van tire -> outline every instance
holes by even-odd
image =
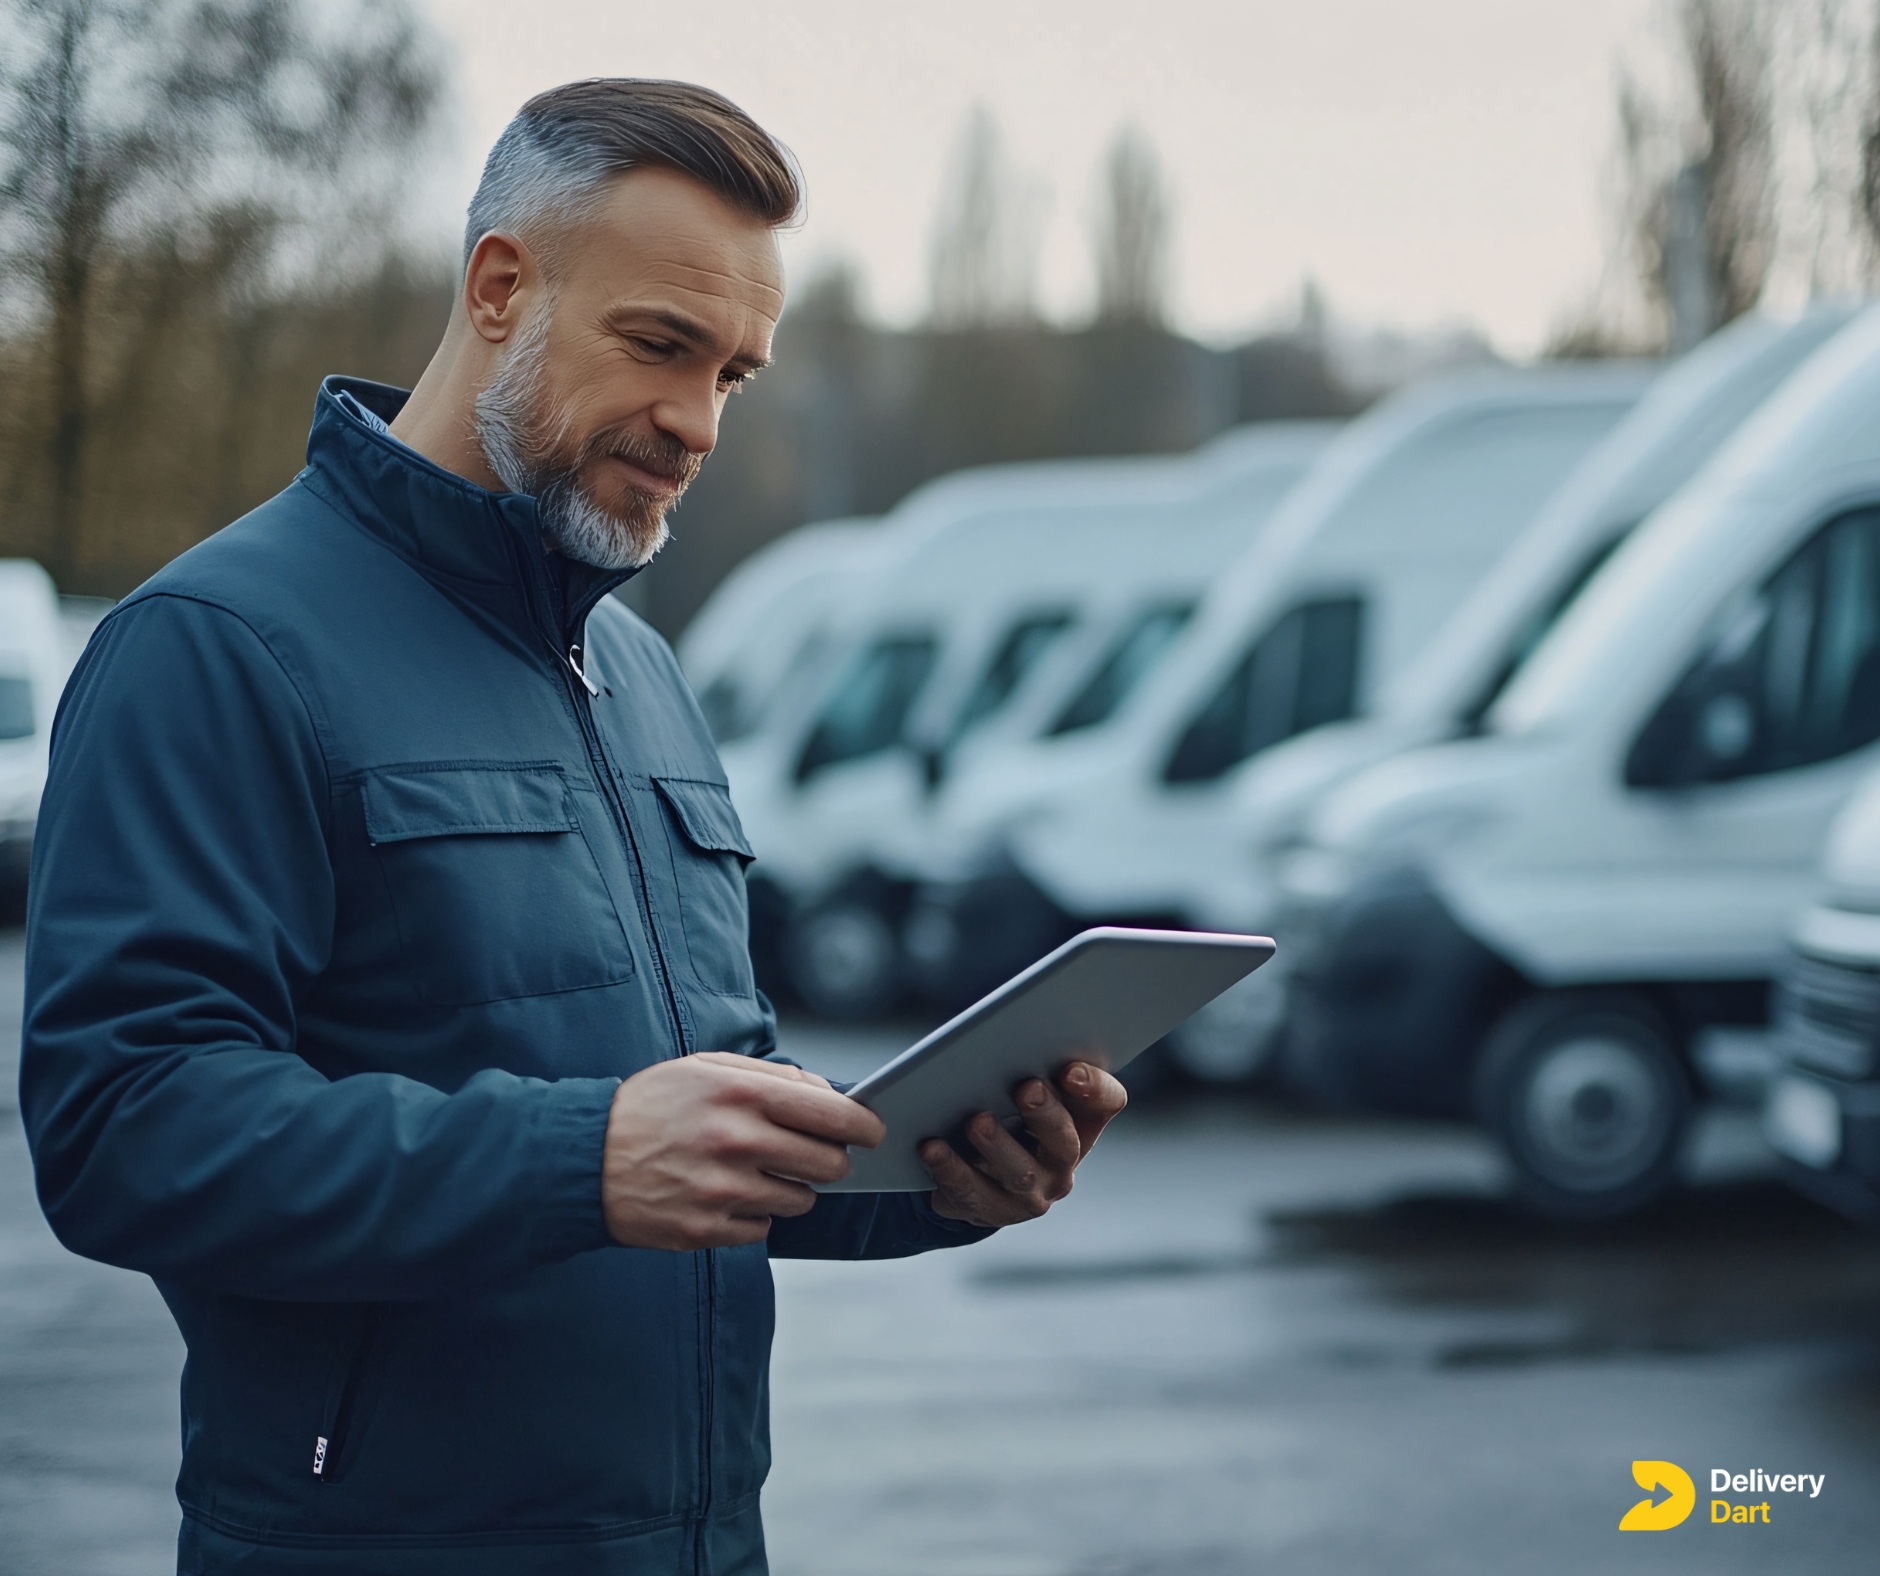
[[[845,1021],[867,1020],[887,1016],[899,1002],[901,965],[896,925],[879,905],[856,893],[839,893],[807,907],[790,922],[783,938],[783,964],[790,988],[810,1010],[820,1016]]]
[[[1477,1068],[1477,1107],[1485,1126],[1500,1140],[1514,1168],[1518,1196],[1532,1211],[1550,1218],[1571,1221],[1609,1220],[1635,1212],[1667,1189],[1676,1176],[1692,1108],[1692,1088],[1668,1021],[1644,992],[1562,989],[1529,996],[1506,1013],[1490,1033]]]

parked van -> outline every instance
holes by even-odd
[[[1774,1047],[1780,1064],[1765,1106],[1765,1133],[1789,1180],[1804,1192],[1859,1221],[1880,1226],[1880,773],[1868,777],[1837,817],[1828,839],[1815,901],[1802,913],[1792,932],[1793,949],[1776,995]]]
[[[1191,458],[1058,463],[1049,489],[1036,487],[1040,467],[1026,467],[1017,496],[990,499],[983,488],[971,505],[911,529],[888,517],[892,538],[865,587],[857,587],[840,637],[845,651],[816,705],[766,736],[760,749],[734,749],[725,755],[735,797],[760,861],[753,874],[768,888],[760,901],[774,909],[781,892],[787,912],[781,957],[787,986],[818,1010],[836,1016],[863,1016],[889,1006],[900,984],[896,941],[905,892],[882,876],[882,850],[899,846],[953,757],[1024,698],[1061,648],[1080,648],[1090,630],[1130,616],[1184,616],[1210,572],[1239,549],[1326,440],[1321,424],[1277,424],[1269,430],[1229,435]]]
[[[1486,714],[1480,736],[1408,751],[1362,773],[1330,795],[1285,865],[1281,943],[1296,955],[1283,1058],[1297,1082],[1340,1104],[1451,1117],[1474,1113],[1503,1140],[1527,1200],[1556,1216],[1621,1214],[1655,1195],[1675,1176],[1685,1127],[1710,1057],[1764,1026],[1790,923],[1807,898],[1828,821],[1880,753],[1880,308],[1868,310],[1811,356],[1698,476],[1620,545]]]
[[[971,999],[1088,923],[1188,924],[1193,868],[1233,847],[1231,780],[1243,763],[1293,735],[1366,712],[1384,683],[1411,661],[1567,474],[1637,401],[1653,374],[1640,366],[1477,370],[1431,380],[1393,397],[1346,427],[1247,550],[1212,585],[1197,614],[1153,674],[1116,707],[1091,716],[1072,703],[1029,738],[976,761],[946,783],[905,937],[912,969],[944,1003]]]
[[[1181,877],[1191,893],[1183,909],[1200,928],[1270,933],[1277,923],[1276,863],[1297,845],[1307,818],[1339,782],[1403,749],[1473,733],[1516,669],[1627,533],[1687,480],[1798,365],[1853,316],[1853,305],[1819,305],[1786,324],[1755,315],[1737,320],[1669,368],[1621,424],[1591,452],[1445,626],[1428,651],[1386,686],[1373,715],[1315,730],[1254,756],[1223,784],[1232,801],[1225,846],[1190,847]],[[1171,1038],[1171,1049],[1185,1070],[1208,1081],[1244,1078],[1264,1066],[1284,1009],[1289,950],[1187,1021]]]
[[[13,887],[24,881],[40,799],[47,775],[49,735],[56,706],[73,661],[53,582],[38,564],[25,560],[0,560],[0,879]]]
[[[777,701],[780,690],[814,665],[830,619],[872,563],[878,533],[875,520],[863,517],[811,523],[789,532],[742,562],[716,589],[690,621],[677,647],[678,660],[720,745],[748,735]]]

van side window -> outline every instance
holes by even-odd
[[[1841,516],[1821,529],[1763,585],[1729,605],[1715,622],[1697,658],[1637,738],[1626,763],[1625,781],[1632,787],[1655,787],[1726,781],[1799,767],[1837,757],[1880,739],[1880,507],[1868,507]]]
[[[32,685],[30,679],[14,676],[0,676],[0,741],[29,737],[35,732],[35,723]]]
[[[1047,737],[1097,726],[1109,719],[1173,643],[1194,612],[1192,604],[1173,604],[1148,608],[1130,624],[1103,657],[1089,679],[1046,730]]]
[[[1355,709],[1364,608],[1360,598],[1323,599],[1293,607],[1257,639],[1181,737],[1164,770],[1164,779],[1172,784],[1211,781],[1258,752],[1310,728],[1351,717]]]
[[[933,669],[938,655],[938,642],[931,634],[885,637],[859,652],[835,687],[806,740],[795,767],[795,780],[800,783],[824,768],[874,755],[901,744],[908,715]]]
[[[1074,624],[1073,615],[1064,609],[1027,615],[1014,623],[998,646],[958,714],[949,735],[954,743],[1003,708],[1046,652]]]

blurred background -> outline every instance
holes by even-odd
[[[322,374],[415,381],[453,301],[462,213],[490,141],[530,92],[592,72],[690,78],[726,91],[796,151],[811,195],[784,248],[792,287],[773,366],[738,397],[663,556],[620,595],[674,643],[716,735],[751,842],[752,946],[792,1056],[854,1078],[1092,923],[1271,933],[1279,957],[1131,1065],[1132,1108],[1051,1218],[968,1251],[886,1266],[779,1264],[771,1534],[776,1571],[1058,1576],[1141,1573],[1857,1570],[1880,1522],[1880,478],[1880,8],[1871,0],[1323,0],[1315,5],[956,4],[932,20],[842,1],[497,6],[492,0],[0,0],[0,902],[0,1106],[13,1104],[27,863],[53,711],[73,659],[113,598],[292,479]],[[177,1337],[148,1282],[65,1255],[37,1215],[23,1135],[0,1122],[0,1571],[120,1573],[174,1568]],[[1668,1534],[1620,1534],[1637,1458],[1676,1460],[1700,1480],[1700,1514]],[[1753,1530],[1708,1519],[1710,1471],[1827,1474]]]

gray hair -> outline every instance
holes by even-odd
[[[468,211],[464,249],[465,266],[480,238],[493,231],[512,232],[539,250],[552,248],[552,233],[593,213],[613,176],[644,165],[664,166],[692,176],[732,205],[775,227],[789,222],[801,208],[802,186],[791,156],[738,107],[713,91],[687,83],[639,79],[593,79],[552,89],[531,99],[508,124],[492,149]]]

